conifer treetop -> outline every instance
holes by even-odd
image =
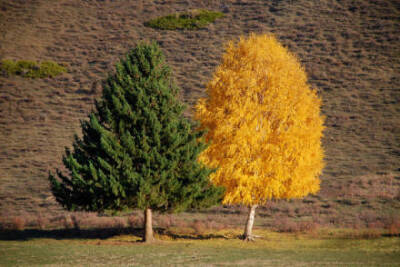
[[[217,203],[221,196],[222,189],[214,186],[209,182],[208,175],[213,171],[197,161],[197,157],[207,146],[202,140],[203,132],[195,130],[194,123],[183,116],[184,105],[178,99],[179,90],[172,79],[171,72],[158,45],[154,43],[140,43],[125,56],[116,66],[116,72],[104,81],[102,98],[96,102],[94,111],[89,114],[88,120],[82,121],[82,139],[76,136],[72,149],[67,149],[63,159],[67,172],[57,171],[57,175],[50,174],[49,178],[52,191],[59,203],[67,209],[93,211],[118,210],[138,208],[143,210],[150,209],[161,211],[180,211],[190,208],[206,207]]]

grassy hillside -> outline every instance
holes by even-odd
[[[115,62],[139,40],[156,40],[162,48],[182,90],[182,98],[191,106],[204,92],[204,85],[210,78],[221,57],[223,46],[227,41],[252,32],[273,32],[285,46],[298,55],[308,72],[310,84],[317,89],[323,100],[323,112],[326,117],[326,130],[323,142],[326,153],[326,167],[322,176],[321,193],[302,201],[275,203],[260,209],[260,215],[266,218],[288,216],[295,219],[321,217],[326,223],[360,220],[364,222],[380,220],[385,216],[400,215],[400,49],[400,5],[398,1],[330,0],[313,1],[298,0],[176,1],[172,0],[146,1],[111,1],[49,0],[15,1],[0,0],[0,59],[44,61],[50,60],[66,66],[69,72],[53,78],[29,79],[18,76],[0,76],[0,215],[4,218],[27,214],[59,214],[61,210],[50,194],[47,179],[48,171],[60,166],[64,146],[71,146],[73,133],[80,133],[79,120],[84,118],[101,92],[100,82],[113,68]],[[163,31],[145,27],[143,23],[150,19],[178,12],[204,8],[224,12],[224,17],[200,30]],[[231,212],[221,207],[209,212]]]

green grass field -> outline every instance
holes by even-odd
[[[285,234],[259,230],[254,232],[261,237],[255,242],[245,242],[240,240],[235,236],[241,232],[229,230],[219,233],[220,238],[201,239],[191,238],[180,238],[173,240],[168,236],[157,236],[161,240],[151,245],[138,242],[138,237],[131,235],[119,235],[104,239],[42,238],[36,238],[23,241],[0,241],[0,265],[9,266],[13,265],[24,266],[43,265],[48,264],[60,266],[65,265],[81,266],[94,265],[121,266],[142,266],[146,265],[165,266],[225,266],[312,266],[400,266],[400,239],[396,237],[383,237],[372,239],[354,239],[346,238],[337,232],[327,232],[318,235],[292,234]]]

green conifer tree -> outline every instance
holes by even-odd
[[[89,120],[81,122],[83,138],[75,137],[72,150],[67,148],[63,160],[67,173],[57,170],[55,175],[49,174],[51,189],[57,201],[66,209],[102,212],[106,210],[142,209],[145,215],[144,230],[144,241],[151,242],[153,238],[151,210],[179,212],[187,209],[207,207],[217,203],[222,197],[223,189],[212,185],[207,178],[212,171],[197,160],[198,155],[207,147],[202,138],[204,132],[197,131],[193,122],[183,116],[184,105],[179,102],[178,97],[179,90],[172,80],[170,69],[166,66],[163,54],[156,43],[149,44],[141,43],[130,51],[125,58],[116,65],[116,73],[108,78],[103,84],[102,98],[96,102],[95,110],[89,114]]]

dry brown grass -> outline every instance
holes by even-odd
[[[0,59],[53,60],[66,66],[70,72],[54,78],[30,80],[19,77],[0,77],[0,212],[8,223],[15,216],[40,213],[44,216],[61,216],[63,212],[49,192],[47,172],[61,166],[61,157],[65,146],[71,146],[73,133],[80,133],[79,119],[84,119],[93,105],[93,100],[101,94],[100,82],[112,70],[116,61],[139,40],[156,40],[161,46],[182,90],[182,99],[191,106],[199,96],[204,96],[204,85],[210,78],[220,59],[224,42],[250,32],[274,32],[282,43],[299,56],[309,75],[311,86],[316,87],[323,100],[323,113],[326,117],[326,130],[323,142],[326,152],[326,167],[322,176],[321,192],[316,196],[290,202],[279,201],[258,209],[256,224],[270,227],[275,216],[288,216],[291,221],[318,218],[320,224],[349,225],[356,217],[361,227],[367,226],[369,218],[363,212],[375,212],[377,220],[390,211],[400,214],[400,177],[399,173],[400,151],[400,90],[399,70],[400,66],[400,8],[397,1],[329,1],[259,1],[255,0],[237,1],[83,1],[75,0],[45,1],[0,1]],[[187,10],[206,8],[225,12],[225,17],[199,31],[158,31],[143,27],[143,22],[149,18]],[[220,207],[206,214],[222,225],[240,225],[244,223],[246,211],[239,207]],[[113,223],[101,218],[103,224]],[[75,227],[82,223],[76,218]],[[65,227],[72,227],[68,220]]]

